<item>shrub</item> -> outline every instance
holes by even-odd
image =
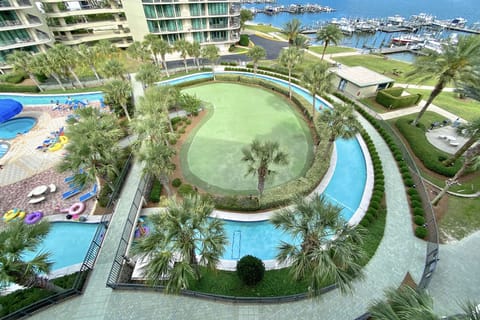
[[[2,80],[7,83],[13,84],[17,84],[21,82],[26,78],[26,74],[22,72],[13,72],[6,74],[3,77],[2,75]]]
[[[98,204],[102,207],[106,207],[110,199],[111,193],[111,191],[109,187],[104,187],[103,189],[102,187],[98,196]]]
[[[423,208],[417,207],[415,208],[413,208],[414,217],[415,216],[419,216],[424,217],[425,214]]]
[[[149,198],[151,202],[157,203],[160,201],[160,197],[162,190],[162,186],[159,180],[157,179],[155,179],[152,185],[152,187],[150,193]]]
[[[249,36],[245,34],[241,34],[240,36],[239,45],[244,46],[248,46],[249,44]]]
[[[34,86],[12,85],[14,84],[0,84],[0,92],[14,92],[33,93],[38,93],[39,91],[38,87]]]
[[[189,184],[183,184],[178,188],[178,192],[182,197],[187,195],[194,194],[196,192],[193,187]]]
[[[182,182],[179,178],[175,178],[172,182],[172,186],[178,188],[182,183]]]
[[[415,236],[416,236],[421,239],[423,239],[427,236],[428,232],[428,231],[425,227],[421,226],[417,226],[415,230]]]
[[[414,220],[415,224],[417,224],[419,226],[423,226],[425,223],[425,218],[421,216],[414,216]]]
[[[411,106],[416,104],[422,99],[422,95],[418,94],[402,95],[404,89],[396,87],[394,88],[380,90],[377,94],[375,101],[385,107],[392,109],[402,108]]]
[[[241,258],[237,263],[236,271],[238,276],[244,284],[251,286],[255,285],[263,279],[265,271],[265,266],[262,260],[256,257],[248,255]]]

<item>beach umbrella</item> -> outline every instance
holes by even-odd
[[[23,107],[21,103],[15,100],[11,99],[0,99],[0,123],[2,123],[12,118],[23,110]]]

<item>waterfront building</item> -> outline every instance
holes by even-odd
[[[0,0],[0,70],[3,74],[3,70],[8,69],[5,59],[7,55],[11,53],[15,50],[22,50],[32,52],[43,52],[52,44],[54,40],[50,31],[46,24],[45,18],[41,13],[32,0]]]

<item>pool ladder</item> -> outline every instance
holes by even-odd
[[[240,259],[241,245],[241,231],[239,230],[235,231],[234,231],[232,239],[232,244],[231,259]]]

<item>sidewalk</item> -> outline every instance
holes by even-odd
[[[417,106],[406,108],[385,113],[379,115],[383,120],[387,120],[400,117],[411,114],[418,113],[425,104],[427,102],[423,99]],[[468,122],[462,118],[460,118],[456,115],[441,108],[431,103],[427,110],[427,111],[431,111],[441,115],[452,122],[458,118],[460,122]]]

